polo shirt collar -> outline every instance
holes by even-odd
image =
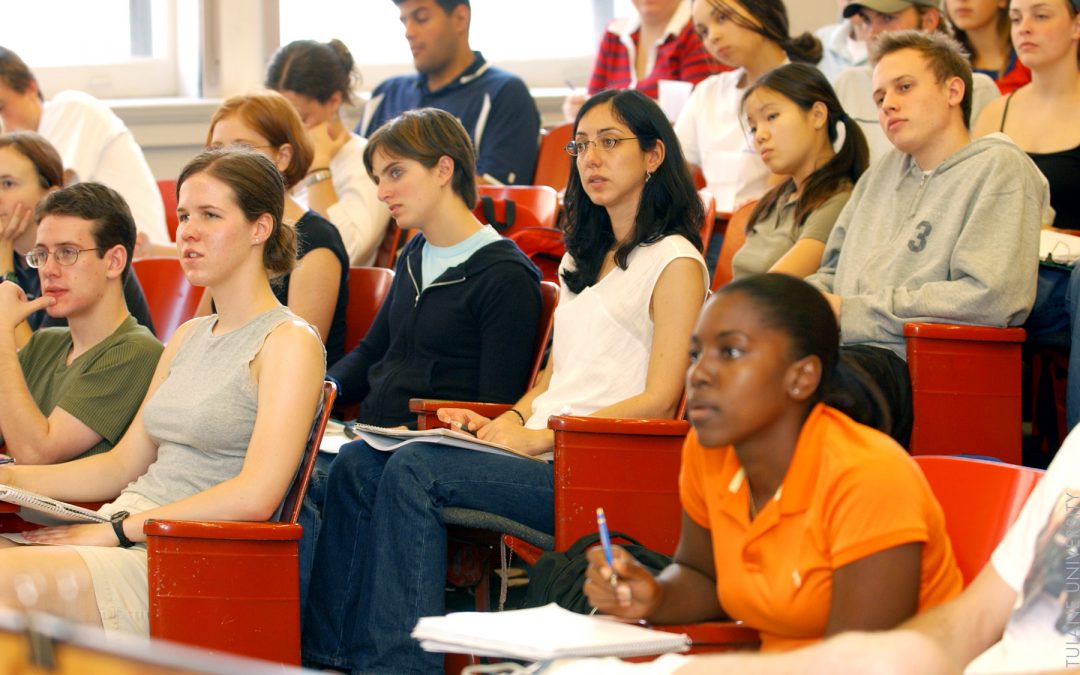
[[[487,71],[490,66],[485,60],[479,51],[473,51],[474,59],[472,63],[454,80],[437,91],[441,93],[454,90],[465,86],[481,76]],[[427,93],[433,93],[428,87],[428,78],[426,74],[418,74],[415,86],[421,89]]]
[[[772,498],[779,503],[779,514],[785,515],[803,512],[808,509],[815,489],[820,468],[823,445],[817,437],[821,434],[819,421],[825,410],[824,404],[818,403],[811,411],[801,429],[791,463],[780,487]],[[745,474],[733,449],[727,455],[722,475],[731,475],[722,503],[723,509],[731,516],[745,521],[747,517],[747,501],[736,497],[742,490]],[[750,525],[754,530],[775,524],[775,516],[766,521],[760,516]]]

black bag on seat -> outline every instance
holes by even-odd
[[[592,609],[583,590],[588,565],[586,551],[599,543],[599,533],[593,533],[580,538],[565,552],[546,552],[529,568],[529,582],[523,607],[537,607],[553,602],[566,609],[587,615]],[[621,544],[628,552],[655,575],[670,564],[671,557],[649,549],[633,538],[623,533],[612,531],[611,536],[612,541],[621,540],[628,543]]]

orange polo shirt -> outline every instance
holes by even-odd
[[[684,445],[680,481],[681,504],[690,518],[711,533],[719,602],[727,615],[761,631],[762,650],[789,650],[823,639],[830,611],[832,570],[883,550],[913,542],[923,542],[919,611],[941,604],[961,592],[963,582],[946,532],[943,512],[916,463],[889,436],[857,423],[835,409],[819,404],[813,409],[802,427],[790,466],[778,494],[763,507],[754,521],[749,521],[748,494],[743,471],[732,447],[703,448],[692,430]]]

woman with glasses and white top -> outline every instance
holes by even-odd
[[[567,190],[566,254],[560,267],[562,294],[555,315],[551,358],[537,382],[509,411],[492,420],[465,409],[440,409],[439,419],[532,456],[550,459],[554,433],[546,427],[549,415],[568,414],[641,418],[672,417],[681,396],[689,337],[708,285],[697,234],[704,216],[672,127],[656,103],[637,90],[606,91],[591,98],[579,111],[569,152],[575,157]],[[367,672],[441,672],[442,656],[423,652],[409,634],[419,617],[443,613],[446,570],[446,530],[440,513],[444,507],[463,507],[496,514],[546,532],[553,532],[553,468],[547,463],[441,446],[416,444],[388,456],[372,450],[341,453],[331,469],[309,605],[305,617],[304,662]],[[335,591],[316,603],[319,587]],[[335,504],[333,494],[351,494]]]

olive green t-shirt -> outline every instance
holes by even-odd
[[[750,274],[766,272],[790,250],[796,242],[804,238],[814,239],[823,243],[827,241],[835,223],[851,195],[851,188],[836,192],[810,213],[801,227],[797,225],[794,218],[796,202],[789,199],[795,185],[789,181],[779,198],[776,206],[750,226],[745,242],[732,259],[733,276],[737,279]]]
[[[148,329],[139,325],[130,314],[112,334],[79,356],[69,365],[65,363],[72,344],[70,328],[40,328],[19,352],[18,356],[29,391],[43,414],[47,416],[58,406],[101,435],[103,440],[76,458],[103,452],[112,448],[129,426],[145,395],[163,347]]]

